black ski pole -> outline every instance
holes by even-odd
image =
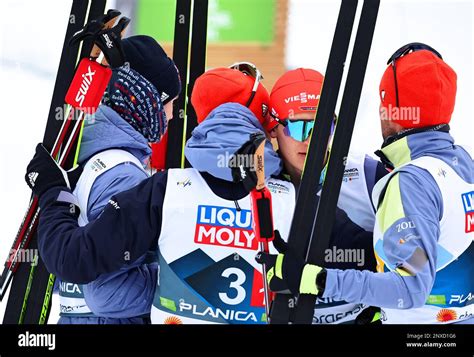
[[[102,15],[105,11],[107,0],[90,0],[91,2],[86,23],[92,21],[90,20],[96,19]],[[94,44],[91,39],[87,39],[83,41],[81,47],[80,58],[84,58],[88,56],[92,50]],[[66,161],[64,167],[67,169],[74,167],[75,155],[70,155]],[[71,152],[76,153],[79,148],[80,141],[76,140],[71,148]],[[71,131],[67,133],[68,138],[72,133],[72,127]]]
[[[187,93],[188,102],[186,109],[186,133],[185,140],[189,139],[193,130],[197,125],[197,117],[190,100],[196,79],[205,72],[206,59],[207,41],[208,2],[209,0],[193,0],[193,13],[192,30],[191,47],[190,66],[189,81]],[[190,167],[190,163],[185,160],[185,167]]]
[[[69,38],[76,32],[82,28],[85,23],[89,0],[74,0],[70,12],[66,34],[51,102],[47,123],[43,140],[45,147],[51,150],[55,142],[57,134],[63,122],[55,119],[57,108],[63,108],[64,98],[69,84],[73,77],[79,49],[79,45],[72,47],[68,46]],[[8,258],[0,280],[0,301],[3,299],[14,276],[16,277],[11,285],[9,297],[5,311],[3,323],[17,324],[23,305],[24,297],[27,293],[27,286],[30,274],[30,265],[26,264],[21,264],[13,265],[13,259],[12,255],[19,249],[26,249],[27,244],[22,244],[20,239],[16,239]],[[30,221],[33,217],[33,213],[29,215],[27,213],[24,218],[17,235],[17,238],[21,238],[21,235],[27,233],[27,220]],[[29,250],[32,251],[37,248],[34,238]],[[31,208],[33,201],[33,197],[30,204]]]
[[[306,257],[307,263],[325,266],[325,251],[328,247],[331,233],[335,219],[335,214],[345,166],[356,118],[362,89],[379,8],[380,0],[365,0],[363,6],[357,32],[349,70],[342,99],[340,112],[326,174],[316,215],[311,235],[309,248]],[[294,323],[303,324],[311,324],[316,300],[316,295],[302,294],[297,299],[296,311]]]
[[[166,168],[181,168],[183,152],[184,132],[186,116],[187,94],[188,61],[189,57],[189,47],[191,24],[191,0],[177,0],[176,7],[176,12],[174,34],[173,59],[178,69],[182,84],[182,92],[174,104],[173,113],[173,120],[170,121],[167,133],[168,140],[166,150]]]
[[[324,166],[324,161],[327,150],[327,145],[329,138],[342,78],[358,2],[357,0],[342,0],[330,53],[321,95],[315,121],[314,129],[308,150],[303,174],[297,195],[296,206],[290,231],[288,241],[289,246],[301,257],[305,256],[311,233],[313,220],[316,215],[319,185],[319,179]],[[296,304],[296,298],[289,294],[276,294],[270,313],[270,324],[288,324],[292,318],[292,313]]]
[[[31,286],[29,296],[25,302],[25,309],[22,318],[24,324],[46,324],[49,318],[51,308],[53,291],[55,280],[55,276],[47,271],[40,257],[38,257],[39,261],[34,273],[30,272],[30,278],[32,279],[28,284]],[[91,0],[86,23],[98,18],[104,14],[107,0]],[[73,139],[69,148],[65,145],[67,149],[72,153],[76,153],[79,148],[80,137],[79,136],[79,130],[72,125],[65,136]],[[87,39],[82,42],[79,58],[87,58],[92,51],[94,44],[91,39]],[[63,166],[67,169],[73,167],[75,156],[74,154],[64,156],[65,160]],[[36,238],[34,237],[36,245]]]
[[[111,75],[111,70],[99,62],[113,63],[115,67],[120,65],[124,62],[116,43],[122,35],[130,20],[126,18],[122,18],[115,27],[112,27],[121,12],[110,10],[105,15],[101,15],[99,19],[90,22],[80,31],[76,31],[72,37],[73,42],[68,41],[67,46],[74,46],[83,40],[93,37],[95,44],[87,57],[82,59],[75,73],[65,97],[65,101],[73,107],[64,121],[51,149],[51,153],[57,160],[59,165],[64,167],[80,129],[84,115],[89,110],[97,107]],[[52,287],[55,278],[49,274],[37,253],[37,245],[35,231],[40,210],[31,205],[29,211],[33,210],[33,218],[28,222],[23,221],[22,226],[27,227],[26,234],[20,237],[20,247],[27,247],[27,242],[31,239],[31,246],[35,253],[35,261],[38,265],[32,266],[27,278],[22,278],[21,282],[25,286],[21,307],[18,317],[12,312],[12,323],[31,323],[46,322],[49,309]],[[81,89],[87,73],[94,71],[94,78],[89,84],[88,89],[80,101],[77,94]],[[66,134],[69,127],[74,120],[73,130],[68,138]],[[10,294],[9,302],[20,297]],[[75,121],[75,110],[81,113]],[[38,202],[37,196],[33,198],[33,202]],[[17,266],[19,260],[17,259],[13,263]],[[103,43],[106,39],[110,40],[107,44]],[[102,61],[101,53],[106,56]],[[30,299],[31,292],[35,295]],[[41,287],[35,290],[35,286]],[[18,259],[18,254],[14,255]]]

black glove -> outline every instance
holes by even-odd
[[[57,162],[52,158],[50,154],[41,143],[36,146],[36,152],[29,164],[25,176],[25,180],[27,184],[32,190],[35,195],[40,196],[49,189],[56,186],[61,186],[73,189],[79,178],[82,172],[82,168],[78,166],[74,169],[67,172],[59,166]]]
[[[123,32],[130,23],[130,19],[126,17],[122,17],[114,27],[109,28],[105,28],[108,23],[122,14],[119,11],[111,9],[104,15],[87,23],[80,31],[76,32],[70,40],[68,45],[74,45],[85,40],[89,40],[98,46],[104,55],[108,63],[113,69],[122,66],[125,61],[125,57],[121,40],[121,36]]]
[[[381,308],[377,307],[369,306],[369,307],[363,310],[357,317],[355,321],[355,324],[382,324],[381,317]]]
[[[257,252],[256,261],[261,264],[265,264],[267,268],[267,279],[270,289],[275,292],[284,293],[290,291],[293,295],[302,294],[312,294],[322,296],[324,291],[326,271],[325,269],[315,265],[307,264],[303,258],[294,253],[292,249],[288,247],[287,243],[283,241],[279,232],[276,229],[273,243],[275,247],[280,254],[274,255],[263,252]]]
[[[258,147],[262,141],[266,140],[265,134],[261,133],[255,133],[250,135],[250,140],[243,144],[240,149],[236,151],[233,155],[234,163],[239,163],[239,165],[230,165],[234,182],[242,182],[246,190],[249,192],[256,187],[258,180],[255,169],[252,165],[245,165],[244,163],[250,164],[249,158],[254,156]]]

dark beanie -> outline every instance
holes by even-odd
[[[178,70],[173,60],[167,56],[167,54],[154,38],[144,35],[137,35],[123,39],[122,42],[125,57],[131,68],[139,73],[154,85],[160,94],[163,105],[178,96],[181,91],[181,82]]]
[[[104,94],[103,103],[115,111],[150,143],[158,142],[165,133],[167,128],[167,121],[159,93],[153,84],[136,71],[130,68],[124,66],[113,70],[112,77]]]

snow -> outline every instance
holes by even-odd
[[[20,223],[29,203],[30,192],[25,185],[23,177],[26,167],[34,152],[35,143],[41,142],[50,103],[42,97],[49,98],[54,86],[54,77],[39,77],[30,73],[22,67],[12,67],[0,66],[0,83],[8,83],[8,86],[0,86],[0,102],[3,109],[3,118],[0,122],[0,159],[0,165],[3,169],[0,176],[1,198],[4,204],[0,205],[1,242],[0,249],[0,257],[2,264],[7,255]],[[3,309],[1,309],[0,318],[3,319]],[[31,95],[31,93],[42,93],[38,96]],[[25,86],[29,86],[29,90],[25,91]],[[11,93],[20,93],[12,97]]]
[[[55,9],[48,14],[44,7],[44,2],[20,0],[2,0],[0,7],[2,18],[0,25],[0,94],[0,106],[2,110],[2,120],[0,120],[0,165],[2,169],[0,177],[0,196],[3,203],[0,207],[1,242],[0,247],[0,259],[3,264],[27,207],[31,195],[23,180],[26,167],[34,152],[35,144],[42,140],[51,98],[69,13],[72,2],[61,0],[48,0],[48,9]],[[6,304],[6,299],[0,304],[0,319],[3,320],[3,311]],[[40,15],[43,19],[42,23],[37,22]],[[57,321],[57,317],[52,316],[51,321]],[[51,315],[57,315],[56,311]]]
[[[64,38],[71,1],[59,0],[1,0],[0,5],[1,20],[0,25],[0,104],[1,111],[0,130],[0,233],[0,261],[5,259],[26,209],[30,194],[23,180],[26,166],[33,155],[35,144],[42,140],[62,44]],[[458,72],[458,97],[452,124],[452,133],[458,142],[472,145],[473,121],[472,98],[472,84],[473,36],[472,31],[473,7],[471,1],[405,1],[383,0],[381,7],[365,82],[352,146],[361,151],[372,152],[380,146],[381,140],[378,118],[378,84],[388,58],[396,49],[407,42],[420,41],[430,44],[441,52],[446,60]],[[338,10],[339,1],[317,0],[290,0],[290,13],[286,62],[289,69],[304,65],[324,72],[331,43]],[[57,320],[57,302],[53,302],[52,323]],[[0,305],[0,321],[2,321],[6,299]]]
[[[23,177],[28,163],[33,156],[36,143],[42,141],[58,66],[70,11],[73,0],[1,0],[0,5],[0,13],[2,17],[0,24],[0,105],[2,111],[0,125],[0,198],[4,204],[0,205],[0,261],[3,263],[7,256],[29,202],[30,192],[25,185]],[[53,305],[49,321],[54,324],[59,316],[57,296],[53,294]],[[7,298],[0,302],[0,321],[2,321]],[[107,0],[107,8],[114,8],[115,0]]]

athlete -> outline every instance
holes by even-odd
[[[205,110],[197,105],[200,124],[195,130],[184,152],[194,168],[186,169],[174,169],[157,173],[131,190],[114,195],[98,219],[80,228],[77,223],[77,214],[70,210],[69,204],[77,205],[77,199],[66,186],[67,182],[59,169],[42,147],[38,146],[36,158],[29,169],[39,174],[33,186],[36,193],[41,196],[42,214],[39,230],[41,253],[48,270],[65,280],[77,283],[88,283],[99,276],[133,264],[149,250],[155,251],[158,257],[159,271],[151,315],[152,323],[265,323],[266,319],[264,306],[263,281],[259,266],[253,258],[259,247],[252,228],[249,194],[242,182],[234,183],[228,159],[248,141],[251,133],[265,133],[261,123],[269,106],[269,95],[263,85],[254,78],[236,69],[223,68],[209,71],[195,83],[193,104],[209,95],[222,97],[223,104],[204,114]],[[268,177],[267,184],[273,194],[275,227],[285,236],[288,232],[295,199],[292,183],[271,178],[281,172],[281,161],[268,140],[265,147],[265,170]],[[227,86],[220,88],[217,84],[209,94],[207,85],[200,86],[209,79],[226,82]],[[67,214],[67,223],[60,218]]]
[[[457,75],[436,50],[422,43],[411,43],[397,50],[389,60],[380,84],[380,118],[384,142],[379,153],[383,161],[394,170],[376,184],[372,197],[377,209],[374,236],[374,248],[379,261],[378,272],[349,270],[327,269],[305,263],[289,249],[278,258],[264,253],[259,254],[258,261],[274,267],[276,274],[269,282],[272,289],[289,288],[293,293],[313,294],[321,297],[383,307],[383,323],[414,324],[473,323],[474,307],[472,300],[474,288],[474,251],[473,236],[474,168],[472,159],[465,149],[455,144],[448,130],[455,103]]]
[[[284,164],[284,172],[295,185],[299,186],[315,117],[324,78],[322,74],[313,69],[299,68],[285,73],[277,80],[270,94],[270,102],[274,119],[269,126],[277,140],[280,155]],[[345,167],[345,171],[338,203],[338,207],[346,213],[351,221],[365,230],[368,234],[348,234],[328,248],[327,267],[340,268],[368,269],[375,271],[376,264],[372,243],[372,235],[375,218],[375,210],[370,199],[375,183],[388,173],[383,164],[367,155],[359,153],[351,152],[348,156]],[[360,303],[349,304],[331,299],[318,299],[314,319],[314,323],[353,323],[372,322],[377,310],[372,308],[368,310],[357,320],[357,316],[368,306]],[[333,134],[336,126],[336,117],[332,127]],[[320,181],[321,185],[325,174],[326,167]],[[347,262],[337,256],[341,257],[348,256]]]
[[[122,44],[128,65],[114,71],[103,101],[95,114],[86,118],[78,162],[83,171],[74,190],[80,209],[79,224],[84,225],[94,220],[101,214],[109,199],[115,194],[132,188],[148,177],[146,170],[151,153],[149,143],[158,142],[166,130],[168,120],[172,119],[172,109],[173,101],[179,94],[181,85],[178,72],[173,62],[155,40],[148,36],[133,36],[123,40]],[[85,285],[70,283],[66,281],[59,282],[60,324],[106,324],[145,323],[149,322],[149,315],[157,278],[157,263],[152,254],[148,254],[130,265],[114,272],[101,275],[94,281]]]

